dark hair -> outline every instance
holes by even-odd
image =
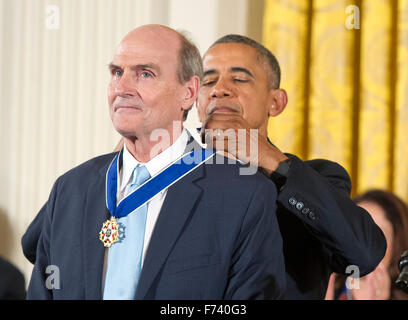
[[[178,31],[181,43],[181,46],[179,52],[179,61],[178,74],[177,74],[179,82],[183,84],[189,80],[195,75],[197,75],[201,82],[203,75],[203,70],[202,61],[200,53],[198,49],[187,37],[183,31]],[[191,107],[189,109],[184,111],[183,117],[183,121],[186,121],[188,113]]]
[[[279,64],[275,56],[266,48],[261,44],[254,40],[248,37],[242,35],[234,34],[230,34],[222,37],[213,43],[210,48],[218,44],[227,43],[241,43],[250,46],[256,50],[258,54],[258,59],[260,63],[266,65],[266,72],[270,89],[276,89],[280,87],[281,72]]]
[[[399,275],[398,262],[401,255],[405,250],[408,250],[408,207],[399,197],[392,193],[387,191],[376,189],[372,189],[358,196],[353,199],[356,204],[363,202],[371,202],[377,204],[385,213],[386,219],[391,223],[393,230],[393,243],[390,264],[388,270],[391,280],[391,294],[390,299],[396,300],[401,299],[407,299],[408,295],[405,294],[395,286],[395,282]]]

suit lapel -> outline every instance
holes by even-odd
[[[204,176],[204,165],[201,165],[182,179],[169,188],[150,240],[149,246],[147,250],[136,294],[136,299],[154,299],[150,296],[149,291],[156,277],[159,273],[174,245],[193,211],[193,209],[202,191],[194,182]]]
[[[83,233],[83,238],[84,250],[83,254],[85,273],[85,298],[94,300],[102,298],[101,290],[102,286],[102,277],[104,261],[105,248],[99,238],[99,232],[102,226],[103,222],[107,220],[110,215],[106,207],[105,192],[105,175],[109,162],[108,164],[99,170],[99,175],[95,176],[93,181],[89,186],[87,194],[84,214]]]

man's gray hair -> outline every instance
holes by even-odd
[[[178,74],[177,74],[179,82],[182,84],[188,81],[194,76],[198,76],[201,82],[203,75],[203,69],[201,56],[199,51],[192,41],[188,39],[186,33],[183,31],[178,31],[180,36],[181,46],[179,52],[179,61]],[[191,108],[191,106],[189,110],[184,111],[183,117],[183,121],[186,121],[188,113]]]
[[[210,48],[218,44],[227,43],[240,43],[245,44],[252,47],[257,50],[258,55],[258,59],[261,63],[266,64],[266,72],[270,89],[276,89],[280,87],[281,72],[279,64],[275,56],[266,48],[261,44],[254,40],[248,37],[242,35],[234,34],[230,34],[220,38],[212,44]]]

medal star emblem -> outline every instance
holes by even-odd
[[[111,219],[104,222],[101,230],[99,233],[99,239],[101,240],[105,247],[109,247],[118,240],[119,234],[119,226],[116,220],[116,218],[112,217]]]

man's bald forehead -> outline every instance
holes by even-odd
[[[176,41],[180,42],[180,35],[177,31],[170,28],[166,26],[157,24],[151,24],[147,25],[143,25],[131,31],[123,38],[121,42],[127,41],[131,41],[134,39],[142,37],[149,37],[153,36],[156,37],[161,38],[165,41]]]

